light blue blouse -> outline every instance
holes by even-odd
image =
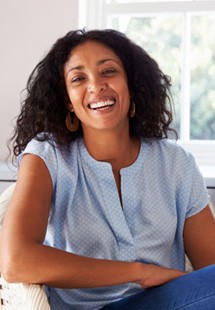
[[[114,260],[131,261],[139,261],[184,270],[185,260],[183,240],[182,236],[185,219],[195,214],[204,208],[208,202],[208,197],[204,182],[192,155],[186,152],[177,144],[168,140],[151,140],[147,142],[142,140],[138,158],[131,166],[121,169],[120,173],[121,177],[122,209],[110,163],[96,161],[88,152],[82,139],[77,139],[71,143],[68,153],[48,142],[31,141],[23,152],[37,155],[43,159],[47,166],[51,176],[54,192],[45,242],[48,245],[84,256]],[[81,310],[98,309],[107,304],[143,290],[139,285],[132,283],[123,285],[93,289],[60,289],[50,288],[49,296],[52,309],[76,309]]]

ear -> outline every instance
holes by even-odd
[[[67,105],[67,109],[71,112],[74,112],[74,110],[73,106],[71,102],[70,101]]]

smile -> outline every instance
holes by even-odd
[[[88,107],[91,109],[95,110],[107,108],[114,105],[115,103],[115,101],[113,100],[107,100],[105,101],[101,101],[89,104]]]

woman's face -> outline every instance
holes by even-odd
[[[72,50],[69,60],[66,62],[64,70],[65,81],[68,94],[71,102],[68,106],[69,110],[74,112],[81,121],[84,133],[90,129],[108,130],[113,129],[125,129],[126,125],[128,129],[128,112],[130,104],[130,98],[126,74],[122,62],[113,51],[101,43],[89,40],[79,45]]]

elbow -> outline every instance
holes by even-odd
[[[22,282],[22,280],[20,277],[20,272],[19,265],[17,261],[14,257],[10,257],[10,256],[3,254],[4,257],[1,262],[1,274],[4,279],[9,283],[13,283]]]
[[[1,276],[6,282],[11,283],[16,283],[20,281],[17,281],[15,276],[9,271],[11,270],[2,269],[1,272]]]
[[[25,278],[26,274],[25,270],[27,266],[26,259],[24,254],[23,251],[18,250],[14,245],[12,249],[11,247],[7,246],[8,247],[2,247],[1,264],[1,274],[3,277],[8,283],[12,283],[25,282]]]
[[[37,263],[37,259],[35,259],[35,250],[32,254],[32,246],[27,246],[23,244],[16,247],[13,243],[13,246],[8,246],[4,248],[3,254],[1,258],[1,273],[4,279],[9,283],[38,283],[38,269],[34,268]],[[37,248],[36,251],[37,253]]]

